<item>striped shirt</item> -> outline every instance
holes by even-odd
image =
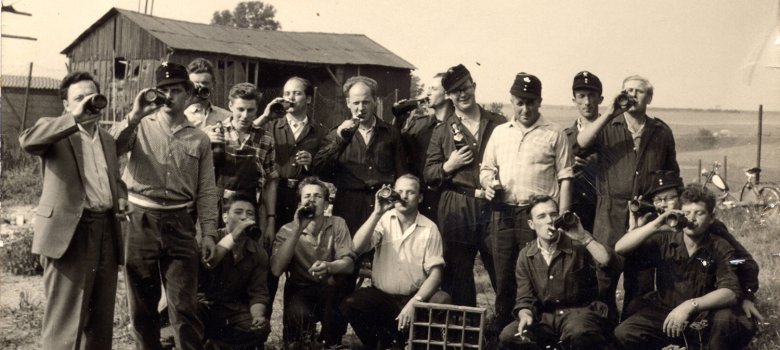
[[[208,136],[186,120],[170,130],[162,110],[146,117],[136,126],[130,125],[127,119],[113,128],[112,133],[116,139],[117,153],[122,154],[130,152],[123,177],[130,193],[140,196],[162,206],[171,206],[194,201],[202,231],[206,235],[216,237],[217,221],[217,189],[215,183],[213,160]]]
[[[497,126],[488,142],[482,161],[480,172],[480,179],[482,183],[488,183],[492,180],[495,167],[499,169],[499,179],[505,190],[506,195],[503,201],[508,204],[515,205],[527,205],[530,195],[548,195],[554,198],[558,198],[560,180],[573,178],[573,161],[567,136],[557,125],[547,122],[541,115],[536,123],[528,128],[524,128],[518,123],[514,121]]]

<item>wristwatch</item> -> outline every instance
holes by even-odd
[[[693,300],[692,298],[690,303],[693,308],[694,313],[695,312],[698,312],[699,307],[699,303],[697,302],[695,298]]]
[[[423,302],[423,298],[419,295],[416,295],[412,298],[416,301],[419,302]]]

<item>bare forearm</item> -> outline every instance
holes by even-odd
[[[362,253],[367,249],[370,244],[370,242],[377,224],[381,218],[382,214],[374,210],[366,221],[358,230],[353,238],[353,251],[358,254]]]
[[[440,265],[432,268],[430,274],[421,286],[416,295],[421,297],[423,301],[427,301],[438,291],[441,284],[443,273],[443,267]]]
[[[611,261],[611,256],[605,246],[597,241],[593,240],[586,245],[586,248],[593,258],[597,263],[602,265],[606,265]]]
[[[611,118],[606,115],[601,115],[592,123],[583,127],[579,132],[577,136],[577,144],[582,148],[588,148],[592,146],[595,141],[598,134],[601,130]]]
[[[351,274],[354,267],[354,263],[352,259],[348,257],[345,257],[328,263],[328,270],[330,274]]]
[[[277,191],[279,180],[278,178],[274,178],[270,179],[265,183],[263,191],[263,200],[267,216],[268,215],[276,215],[276,209]]]
[[[660,215],[658,218],[649,223],[628,232],[616,243],[615,248],[616,253],[624,255],[634,250],[638,247],[649,237],[656,232],[657,229],[661,227],[662,224]]]
[[[571,179],[562,179],[560,185],[560,190],[559,199],[561,211],[568,210],[570,208],[573,189]]]
[[[277,277],[282,275],[287,269],[294,255],[294,251],[302,231],[300,227],[297,232],[292,235],[291,237],[284,241],[277,251],[272,255],[271,262],[271,272]]]

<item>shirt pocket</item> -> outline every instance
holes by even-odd
[[[533,163],[538,164],[551,164],[553,161],[555,156],[553,146],[553,140],[549,138],[535,138],[529,141],[529,150],[532,154],[531,159]]]
[[[179,140],[174,140],[170,146],[172,151],[171,160],[174,163],[174,167],[179,171],[181,176],[186,177],[198,174],[200,158],[202,155],[198,148],[198,144],[188,144]]]

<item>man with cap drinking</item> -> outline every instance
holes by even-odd
[[[596,172],[595,161],[596,154],[585,155],[577,145],[576,139],[581,129],[594,121],[599,116],[599,104],[603,101],[602,90],[602,84],[597,75],[587,71],[581,71],[575,75],[572,86],[573,100],[580,115],[572,125],[565,129],[574,158],[574,178],[571,208],[578,215],[584,228],[590,232],[593,230],[597,193],[595,185],[595,176]]]
[[[559,202],[561,213],[570,207],[573,173],[571,151],[566,135],[559,126],[547,121],[540,113],[542,84],[536,76],[522,72],[517,74],[510,90],[514,114],[509,122],[496,128],[486,147],[480,170],[480,180],[487,198],[496,201],[489,228],[493,237],[493,250],[496,273],[496,325],[500,330],[512,320],[511,310],[515,301],[516,290],[515,267],[520,249],[534,238],[534,233],[528,225],[528,207],[530,197],[534,195],[547,195]],[[496,192],[498,179],[503,189]]]
[[[116,141],[118,154],[130,153],[123,178],[127,185],[129,201],[134,207],[127,226],[125,275],[133,333],[139,349],[160,349],[160,318],[157,310],[162,283],[165,287],[169,314],[177,349],[202,349],[203,327],[196,314],[197,308],[196,292],[199,257],[195,235],[195,223],[198,218],[203,235],[201,246],[203,261],[208,264],[214,253],[217,223],[217,189],[215,184],[212,154],[208,136],[188,121],[183,112],[192,99],[193,84],[189,79],[186,68],[176,63],[165,62],[156,69],[156,89],[166,97],[166,103],[160,105],[146,101],[143,95],[152,89],[142,90],[136,97],[129,115],[113,131]]]
[[[438,211],[438,225],[441,229],[444,248],[445,269],[442,289],[451,295],[453,304],[472,306],[476,306],[476,291],[473,268],[476,255],[478,251],[495,288],[495,276],[489,239],[486,230],[490,214],[487,201],[479,183],[479,163],[489,139],[498,125],[505,122],[503,117],[483,109],[476,103],[475,94],[476,84],[465,66],[458,65],[448,69],[440,81],[447,97],[454,106],[454,111],[446,116],[443,122],[435,127],[428,148],[424,174],[427,185],[442,189]]]

